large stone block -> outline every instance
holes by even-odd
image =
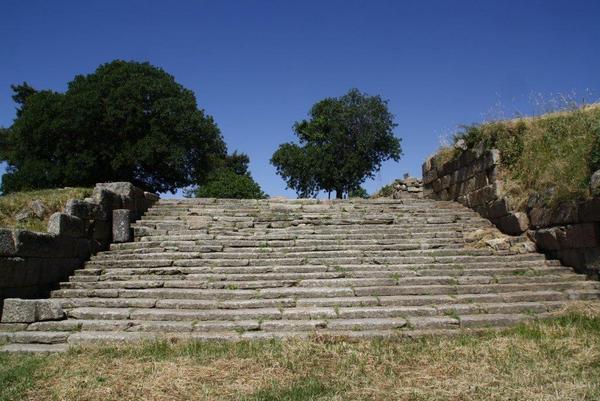
[[[530,222],[533,227],[538,228],[547,227],[551,225],[552,217],[552,212],[549,208],[543,207],[533,207],[529,212]]]
[[[15,256],[28,257],[63,258],[78,257],[81,246],[81,243],[88,241],[83,238],[78,238],[59,236],[54,234],[33,232],[25,230],[15,230],[14,234],[17,248]]]
[[[109,183],[100,183],[96,184],[93,192],[93,196],[105,190],[116,195],[121,198],[134,198],[136,188],[129,182],[111,182]]]
[[[560,205],[556,208],[552,210],[551,221],[551,225],[562,225],[569,224],[578,223],[579,221],[578,205],[574,203],[565,203]]]
[[[558,232],[562,229],[559,227],[554,227],[550,228],[546,228],[540,229],[535,231],[534,237],[536,244],[541,250],[545,251],[549,251],[556,250],[560,249],[560,245],[558,237]]]
[[[496,185],[489,185],[484,187],[469,194],[468,195],[469,201],[469,205],[472,207],[483,205],[496,200],[498,197],[498,191],[499,193],[498,187],[496,182]]]
[[[502,198],[497,200],[490,203],[489,207],[488,214],[490,218],[495,219],[508,215],[510,211],[510,206],[509,202],[507,198]]]
[[[46,299],[42,300],[36,300],[36,321],[40,321],[59,320],[64,317],[64,312],[59,302],[55,300],[51,299]]]
[[[33,323],[36,319],[36,300],[27,300],[14,298],[4,299],[4,302],[1,323]]]
[[[78,217],[63,213],[58,213],[58,212],[51,215],[48,225],[48,233],[63,236],[79,238],[84,237],[86,233],[84,221]]]
[[[99,219],[104,220],[110,220],[112,214],[112,210],[121,208],[122,202],[120,196],[104,188],[100,188],[96,187],[93,193],[93,201],[99,205]]]
[[[515,213],[511,213],[494,221],[498,228],[504,233],[511,235],[520,235],[528,229],[529,225],[529,220],[526,214],[521,212],[517,212]]]
[[[585,222],[600,222],[600,197],[595,197],[580,204],[578,208],[579,216],[580,221]]]
[[[131,229],[130,225],[131,221],[131,211],[127,209],[118,209],[113,211],[113,224],[112,226],[113,242],[127,242],[131,241]]]
[[[73,216],[77,217],[83,220],[94,220],[99,219],[102,217],[99,204],[94,203],[76,199],[68,200],[64,209],[64,213]]]
[[[563,227],[560,231],[557,231],[557,237],[562,248],[591,248],[600,246],[598,225],[595,223],[584,223],[582,224],[568,225]]]
[[[424,184],[428,184],[432,182],[438,178],[436,170],[428,170],[423,173],[423,182]]]
[[[16,254],[17,248],[15,236],[13,230],[7,229],[0,229],[0,256],[11,256]]]

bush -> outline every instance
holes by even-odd
[[[239,174],[229,169],[220,169],[209,177],[208,182],[196,190],[194,196],[201,198],[217,198],[240,199],[265,199],[267,196],[249,174]]]

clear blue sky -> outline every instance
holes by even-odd
[[[365,184],[369,192],[407,172],[420,176],[420,166],[424,158],[439,146],[439,136],[451,134],[459,124],[478,122],[488,117],[534,112],[530,97],[540,92],[546,99],[557,93],[576,94],[577,99],[597,100],[600,90],[600,1],[555,0],[539,1],[353,1],[349,0],[291,1],[149,1],[47,1],[3,0],[0,4],[0,126],[10,126],[15,115],[9,84],[27,81],[35,87],[63,91],[75,74],[92,72],[99,64],[116,59],[148,61],[174,75],[181,84],[195,91],[199,105],[215,118],[231,151],[237,150],[250,154],[252,174],[268,194],[292,194],[268,162],[277,145],[294,139],[291,127],[294,121],[304,118],[311,105],[323,97],[343,95],[352,86],[387,99],[398,123],[396,134],[403,139],[404,155],[399,163],[387,162],[376,179]]]

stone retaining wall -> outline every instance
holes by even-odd
[[[488,150],[478,149],[461,151],[459,156],[442,163],[438,154],[424,161],[423,168],[424,197],[440,200],[453,200],[473,209],[496,225],[504,234],[519,235],[526,233],[536,244],[537,248],[552,258],[561,260],[563,264],[573,267],[580,273],[585,273],[597,279],[600,268],[600,198],[596,197],[589,200],[563,205],[557,208],[551,208],[544,203],[541,196],[531,196],[525,211],[515,211],[503,189],[503,183],[499,177],[500,161],[500,153],[497,149]]]
[[[62,213],[55,213],[50,217],[47,233],[8,229],[0,229],[0,312],[4,298],[44,298],[56,284],[69,276],[96,252],[107,249],[110,243],[115,239],[122,242],[130,239],[123,227],[129,231],[129,222],[138,219],[158,199],[157,195],[145,192],[129,183],[121,182],[96,184],[92,197],[84,200],[69,200]]]

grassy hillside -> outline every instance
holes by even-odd
[[[73,349],[66,354],[41,357],[18,355],[0,355],[0,400],[229,400],[233,401],[384,400],[412,401],[427,400],[454,400],[489,401],[522,400],[533,401],[600,400],[600,310],[597,303],[587,303],[572,306],[555,317],[505,330],[478,335],[463,334],[457,337],[431,337],[418,340],[371,340],[345,341],[329,338],[314,338],[307,340],[265,341],[232,343],[152,342],[139,345],[111,344]]]
[[[594,104],[583,108],[553,113],[535,117],[493,122],[466,127],[454,137],[454,142],[463,141],[468,148],[474,148],[483,144],[484,148],[498,148],[502,156],[502,167],[501,176],[505,180],[508,193],[515,201],[517,208],[523,209],[530,195],[534,193],[541,193],[551,205],[566,201],[572,201],[588,197],[590,195],[588,190],[591,174],[600,168],[600,104]],[[448,160],[457,156],[461,151],[452,147],[439,150],[437,157],[441,160]]]
[[[66,188],[62,189],[53,189],[19,192],[14,193],[0,197],[0,227],[19,228],[45,232],[47,229],[48,220],[51,214],[58,211],[62,211],[68,199],[82,199],[91,195],[93,189],[89,188]],[[19,212],[30,210],[31,201],[40,200],[44,205],[46,210],[41,218],[33,215],[22,221],[17,222],[15,218]]]

